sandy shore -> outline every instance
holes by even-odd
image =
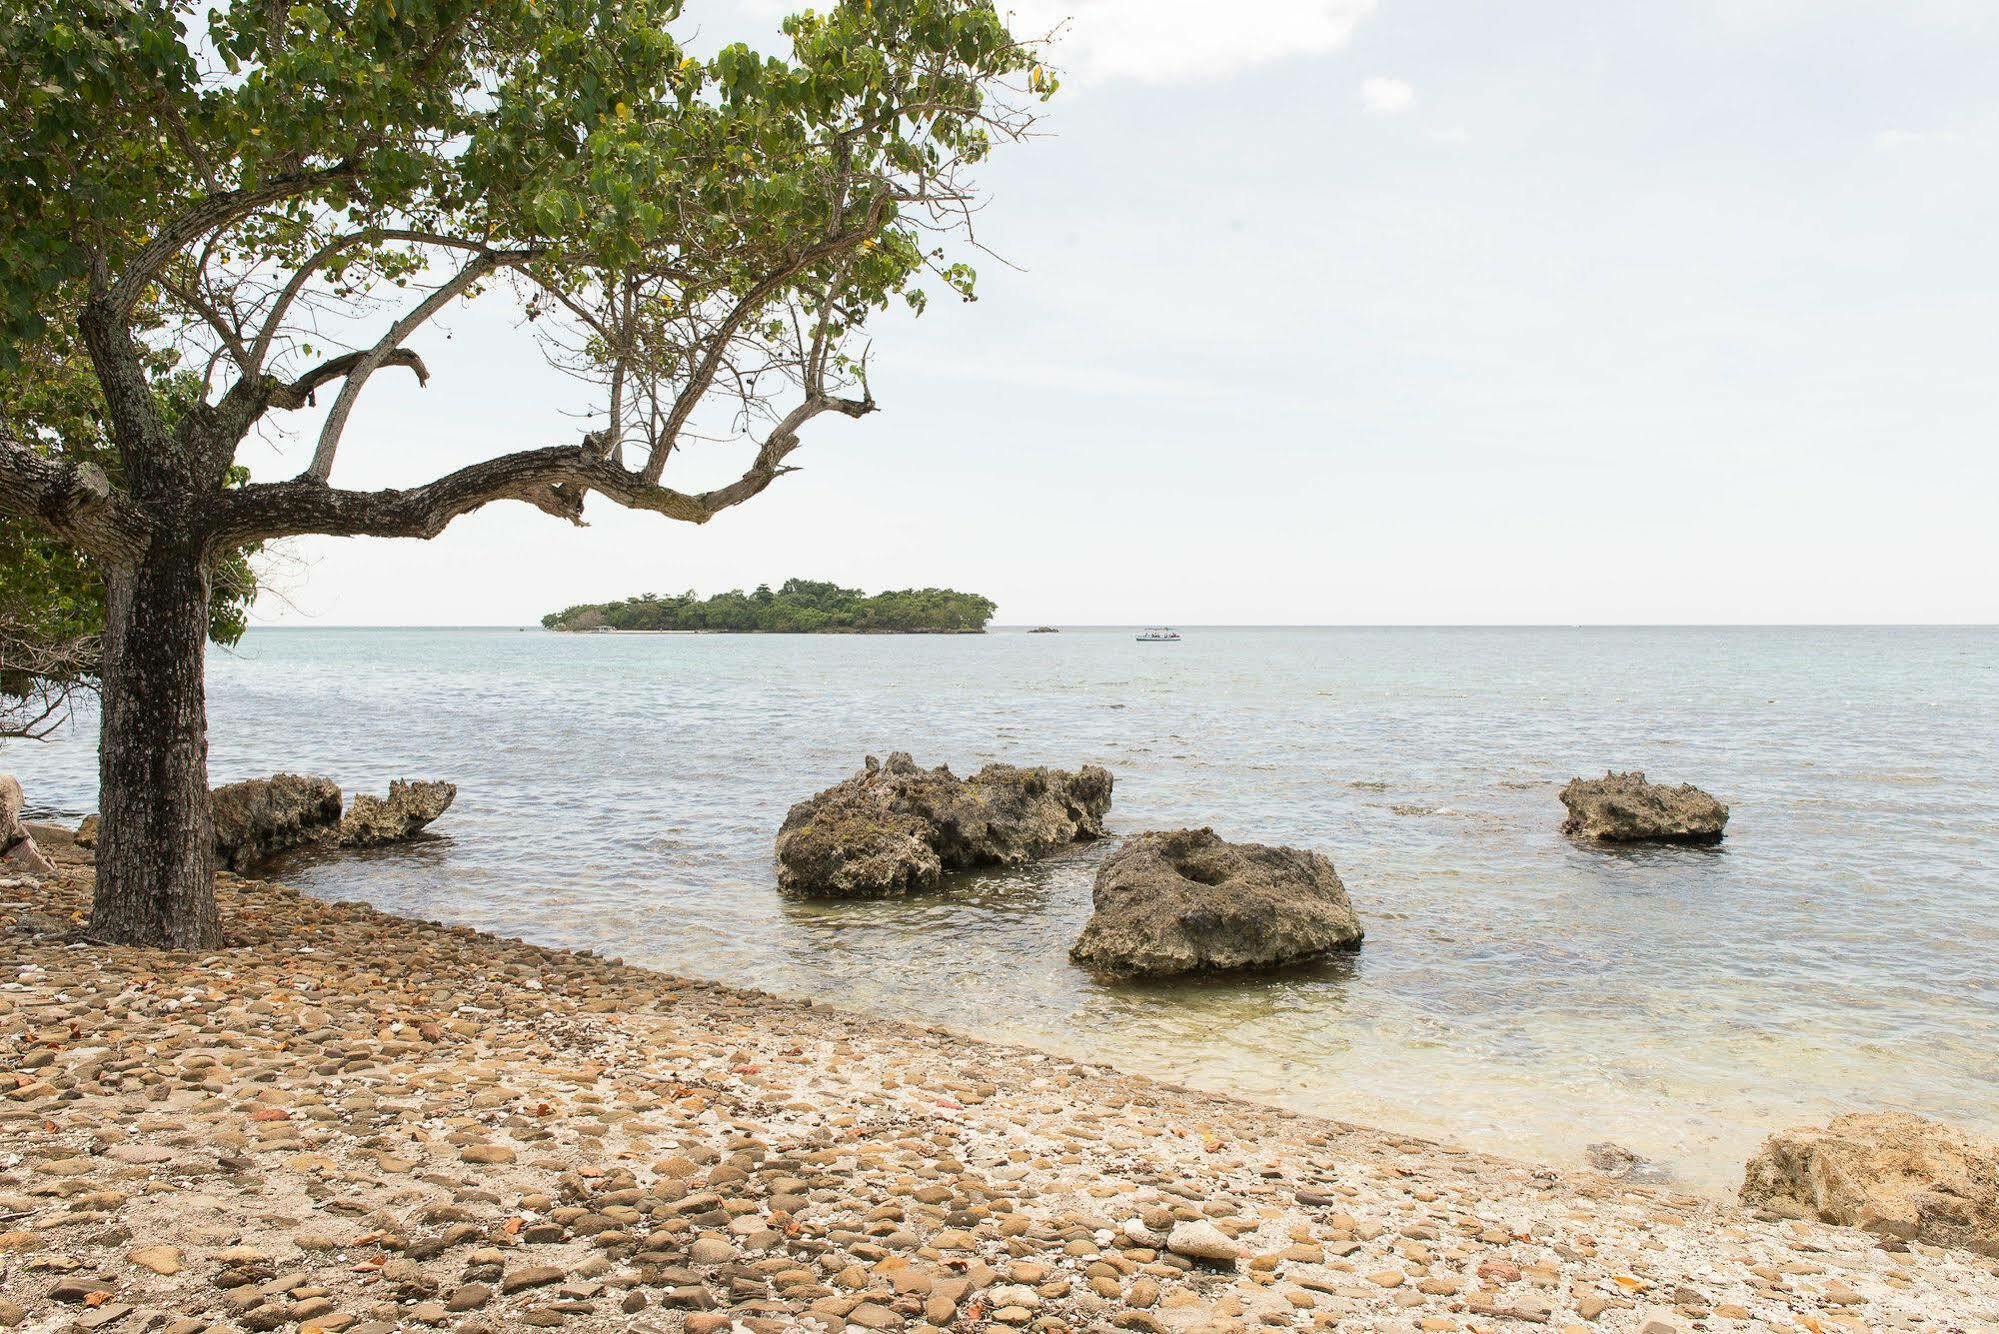
[[[0,1019],[11,1061],[0,1099],[0,1325],[26,1329],[387,1331],[393,1329],[753,1330],[844,1329],[1238,1330],[1262,1326],[1367,1330],[1735,1330],[1999,1330],[1999,1261],[1815,1225],[1768,1221],[1711,1201],[1496,1159],[1185,1090],[1062,1058],[832,1011],[300,896],[274,884],[221,879],[230,947],[210,955],[166,955],[66,942],[88,901],[88,870],[68,865],[52,881],[0,880]],[[1182,1248],[1237,1253],[1219,1265],[1173,1253],[1164,1238],[1177,1228]]]

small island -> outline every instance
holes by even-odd
[[[833,583],[793,578],[774,591],[766,584],[747,594],[739,589],[702,599],[694,591],[672,596],[649,594],[614,602],[577,605],[542,617],[545,629],[569,632],[860,633],[983,633],[997,606],[984,596],[939,588],[889,590],[871,596]]]

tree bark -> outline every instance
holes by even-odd
[[[108,569],[100,747],[100,832],[90,937],[107,942],[182,949],[214,949],[223,939],[213,885],[213,831],[207,772],[205,657],[208,615],[208,573],[202,542],[156,539],[136,563]]]

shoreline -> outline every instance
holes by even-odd
[[[87,904],[89,870],[67,864],[50,881],[0,881],[0,1024],[25,1043],[0,1115],[0,1288],[34,1330],[117,1309],[114,1329],[231,1327],[379,1334],[394,1328],[751,1329],[1242,1329],[1267,1326],[1472,1331],[1533,1325],[1609,1330],[1917,1328],[1937,1318],[1999,1323],[1999,1262],[1815,1224],[1769,1222],[1705,1197],[1535,1166],[1177,1086],[1048,1053],[724,986],[305,896],[273,883],[218,877],[231,944],[213,955],[169,955],[60,941],[26,927],[66,928]],[[1157,1233],[1201,1219],[1242,1255],[1228,1270],[1172,1255]]]
[[[984,628],[970,629],[879,629],[844,627],[814,630],[734,630],[728,629],[646,630],[605,627],[574,629],[557,626],[540,627],[545,633],[582,636],[597,635],[618,636],[737,635],[768,636],[791,635],[801,637],[840,636],[951,636],[982,635],[989,632]]]

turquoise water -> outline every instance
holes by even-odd
[[[1338,1117],[1418,1130],[1479,1148],[1572,1164],[1594,1140],[1622,1142],[1701,1189],[1728,1190],[1764,1132],[1846,1109],[1902,1107],[1999,1132],[1999,633],[1984,629],[1188,629],[1178,645],[1138,645],[1128,629],[954,637],[565,636],[509,630],[260,630],[210,664],[215,782],[289,769],[327,773],[352,792],[404,775],[453,779],[461,795],[431,844],[292,866],[287,878],[314,893],[616,955],[663,968],[1011,1038]],[[1164,986],[1101,986],[1067,963],[1101,846],[1015,872],[961,877],[925,899],[849,905],[798,905],[776,895],[770,841],[789,804],[894,748],[965,773],[986,761],[1107,765],[1116,776],[1115,830],[1210,824],[1226,837],[1314,846],[1335,859],[1369,934],[1357,957],[1272,978]],[[1558,835],[1560,783],[1611,766],[1702,785],[1733,807],[1721,848],[1606,852],[1574,846]],[[40,805],[78,814],[94,806],[93,740],[82,734],[0,755]]]

